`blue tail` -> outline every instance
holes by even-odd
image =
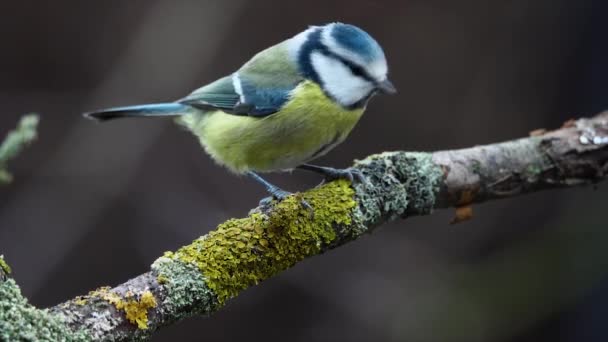
[[[165,117],[180,116],[189,113],[192,108],[190,106],[177,103],[161,103],[157,104],[150,104],[130,106],[110,108],[82,114],[87,118],[99,121],[104,121],[121,118],[132,117]]]

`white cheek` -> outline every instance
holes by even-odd
[[[349,68],[339,61],[335,59],[322,54],[318,52],[314,52],[311,56],[312,65],[322,81],[325,90],[341,104],[345,106],[352,105],[366,97],[374,89],[374,85],[370,82],[362,78],[353,75]]]

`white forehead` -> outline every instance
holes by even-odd
[[[376,53],[372,55],[364,55],[346,47],[336,39],[333,33],[338,24],[335,23],[324,26],[321,35],[321,41],[330,51],[343,58],[364,68],[372,77],[378,81],[381,81],[385,79],[388,71],[388,67],[384,54],[381,49]],[[372,43],[376,44],[375,41]]]

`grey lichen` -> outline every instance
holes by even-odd
[[[213,291],[207,287],[205,279],[199,270],[194,265],[188,264],[166,257],[161,257],[154,262],[151,267],[153,274],[155,274],[163,295],[162,302],[158,305],[162,309],[161,314],[166,317],[172,317],[172,320],[177,320],[197,314],[209,314],[215,311],[219,308],[219,303],[217,298]]]
[[[101,340],[108,332],[112,331],[122,322],[111,314],[112,305],[106,301],[99,297],[91,296],[86,296],[80,296],[75,299],[62,304],[53,308],[51,312],[54,316],[58,317],[69,326],[77,325],[88,331],[93,332],[92,336],[93,340]]]
[[[404,216],[408,211],[421,215],[431,213],[435,204],[436,195],[439,191],[439,187],[444,176],[441,167],[435,164],[430,153],[410,152],[386,152],[381,154],[373,155],[361,161],[357,161],[355,166],[363,172],[369,182],[356,185],[356,195],[359,207],[356,213],[356,233],[364,232],[386,221],[390,221]]]
[[[9,279],[0,284],[0,341],[7,341],[91,341],[92,339],[87,333],[81,330],[74,332],[62,321],[58,318],[50,314],[45,310],[38,309],[29,304],[27,300],[23,297],[19,288],[13,279]]]
[[[30,114],[23,117],[19,123],[17,128],[9,133],[3,142],[0,146],[0,185],[10,183],[12,180],[12,175],[8,172],[7,167],[8,161],[17,156],[23,147],[35,140],[37,135],[36,131],[39,120],[38,116],[34,114]]]

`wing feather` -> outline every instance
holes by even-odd
[[[205,110],[214,109],[219,109],[231,114],[264,117],[278,112],[288,100],[292,91],[303,79],[297,69],[295,63],[290,60],[284,42],[263,51],[256,55],[233,75],[227,76],[196,90],[186,97],[177,102]]]

